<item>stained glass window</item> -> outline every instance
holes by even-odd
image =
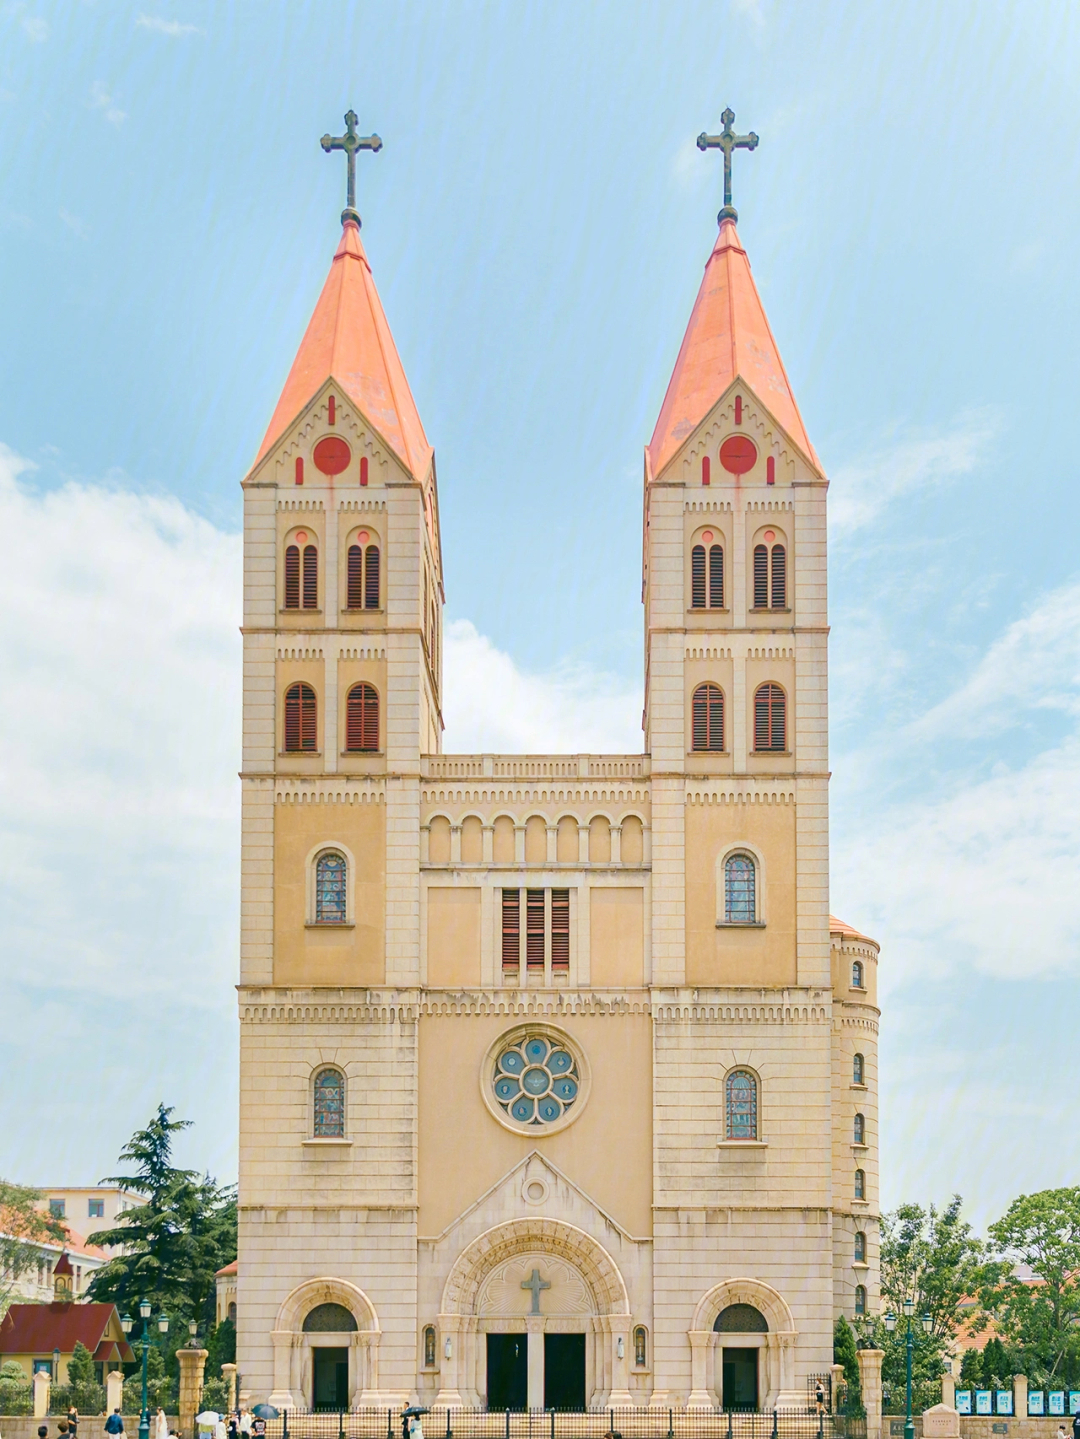
[[[857,1232],[854,1237],[854,1252],[855,1262],[865,1262],[866,1258],[866,1239],[865,1234],[861,1232]]]
[[[333,1069],[324,1069],[317,1074],[314,1087],[314,1138],[344,1138],[344,1078],[340,1071]]]
[[[336,853],[327,853],[319,857],[316,868],[316,923],[346,923],[346,864],[343,857]]]
[[[500,1055],[496,1063],[492,1081],[496,1100],[510,1119],[521,1125],[533,1128],[559,1121],[573,1105],[579,1094],[581,1081],[575,1059],[567,1049],[539,1034],[533,1034],[507,1047]]]
[[[646,1331],[644,1327],[637,1327],[634,1331],[635,1359],[635,1367],[644,1368],[647,1362],[646,1341]]]
[[[435,1363],[436,1334],[433,1326],[427,1326],[424,1330],[424,1366],[428,1368],[434,1367]]]
[[[737,1070],[729,1074],[726,1081],[726,1131],[728,1140],[754,1140],[758,1139],[757,1086],[755,1076],[747,1071]]]
[[[862,1085],[864,1082],[864,1056],[857,1052],[853,1057],[853,1083]]]
[[[855,1173],[854,1192],[854,1198],[861,1200],[865,1199],[865,1172],[861,1169],[856,1169]]]
[[[853,1142],[857,1144],[861,1144],[865,1143],[865,1118],[861,1113],[857,1113],[854,1117],[853,1138]]]
[[[728,859],[725,865],[725,922],[732,924],[756,923],[756,874],[753,860],[745,854],[737,854]]]

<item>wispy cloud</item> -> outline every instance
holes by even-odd
[[[972,410],[961,415],[954,426],[944,433],[903,439],[883,445],[857,461],[841,467],[830,476],[829,515],[831,537],[841,540],[848,534],[873,522],[890,503],[919,489],[944,485],[973,470],[982,458],[998,427],[996,417],[988,410]]]
[[[79,238],[87,238],[89,231],[84,222],[61,207],[58,213],[62,222]]]
[[[34,43],[43,43],[49,38],[49,25],[43,17],[23,14],[20,18],[21,27],[29,40]]]
[[[175,38],[193,35],[201,35],[206,32],[197,25],[139,13],[135,20],[136,26],[164,35]]]
[[[117,105],[113,96],[106,85],[101,81],[95,81],[91,88],[90,101],[90,107],[103,113],[106,120],[115,125],[121,124],[127,117],[126,113]]]

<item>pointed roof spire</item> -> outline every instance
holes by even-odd
[[[749,261],[739,239],[733,218],[724,217],[705,272],[648,449],[652,474],[657,477],[737,377],[743,380],[817,470],[821,467],[807,434],[751,273]]]
[[[432,454],[372,277],[356,220],[346,213],[342,236],[327,279],[296,356],[255,462],[256,466],[329,379],[334,381],[374,428],[416,480],[424,479]]]

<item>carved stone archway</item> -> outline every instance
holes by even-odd
[[[312,1348],[327,1344],[349,1349],[349,1407],[385,1402],[378,1385],[378,1348],[381,1332],[376,1309],[363,1290],[350,1282],[329,1276],[309,1280],[293,1289],[282,1302],[271,1337],[274,1350],[274,1386],[268,1401],[279,1408],[313,1407]],[[335,1335],[330,1333],[304,1333],[304,1318],[314,1309],[323,1304],[341,1305],[351,1313],[356,1322],[356,1330]]]
[[[790,1307],[778,1291],[763,1281],[751,1278],[733,1278],[714,1285],[697,1301],[689,1334],[692,1366],[692,1389],[688,1402],[691,1407],[713,1407],[722,1400],[716,1375],[709,1372],[719,1363],[720,1337],[713,1327],[720,1312],[732,1305],[749,1305],[761,1312],[768,1325],[767,1333],[742,1336],[724,1335],[724,1344],[758,1348],[762,1351],[763,1372],[759,1372],[760,1407],[767,1410],[800,1406],[801,1401],[794,1384],[794,1354],[797,1332]]]

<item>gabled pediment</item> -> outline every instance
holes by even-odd
[[[696,485],[702,484],[702,460],[707,457],[710,462],[710,481],[712,486],[729,485],[739,479],[745,487],[770,486],[785,490],[797,481],[821,481],[824,477],[819,467],[807,456],[741,376],[737,376],[697,425],[673,452],[661,474],[652,474],[650,478]],[[737,476],[724,468],[721,458],[721,448],[731,436],[744,436],[751,441],[756,453],[753,466]]]

